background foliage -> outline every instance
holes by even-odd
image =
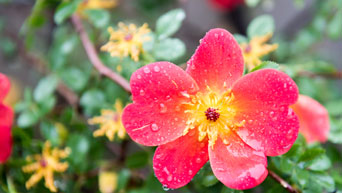
[[[7,62],[20,58],[30,65],[27,69],[34,72],[25,76],[36,76],[33,86],[26,86],[19,76],[13,76],[18,82],[18,95],[20,99],[15,104],[16,122],[13,127],[14,147],[10,160],[5,164],[0,166],[0,192],[12,193],[21,192],[49,192],[42,181],[29,191],[23,186],[30,176],[22,172],[21,167],[27,163],[24,157],[40,152],[45,141],[49,140],[54,147],[70,147],[73,153],[66,159],[70,166],[65,173],[55,175],[55,183],[60,192],[99,192],[99,173],[106,171],[113,171],[119,176],[112,184],[117,184],[116,192],[140,193],[156,193],[165,191],[153,174],[152,164],[153,148],[139,146],[129,139],[116,139],[111,143],[106,137],[94,138],[92,134],[97,127],[88,125],[86,120],[99,114],[101,109],[113,109],[116,98],[128,104],[131,100],[129,94],[113,81],[101,75],[94,69],[85,52],[76,30],[70,21],[70,16],[76,12],[81,0],[68,1],[48,0],[39,0],[29,3],[32,9],[18,33],[11,33],[7,26],[11,25],[4,14],[0,14],[0,26],[1,72],[9,67]],[[274,36],[272,42],[279,43],[279,48],[254,70],[262,68],[277,68],[289,74],[298,84],[300,93],[313,97],[326,107],[330,113],[331,129],[328,142],[324,144],[307,144],[301,135],[290,151],[282,156],[268,158],[270,168],[294,187],[302,192],[308,193],[335,192],[342,193],[342,110],[341,55],[335,56],[339,58],[339,64],[329,58],[329,51],[320,50],[328,42],[338,42],[341,46],[342,36],[342,0],[310,1],[295,0],[296,9],[300,11],[309,8],[310,16],[305,18],[308,22],[294,30],[288,29],[280,31],[276,28],[276,20],[264,10],[277,1],[246,0],[247,7],[241,7],[231,13],[218,13],[227,23],[220,26],[236,32],[235,36],[239,42],[245,42],[255,36],[273,32]],[[156,0],[139,0],[121,4],[131,4],[135,13],[126,19],[127,9],[116,8],[110,9],[94,9],[83,12],[83,22],[93,44],[98,48],[105,44],[108,39],[107,27],[111,26],[115,28],[119,21],[136,23],[138,27],[147,21],[152,31],[148,34],[152,39],[144,44],[144,52],[137,63],[129,57],[121,58],[111,56],[105,52],[98,53],[103,63],[111,69],[119,73],[128,80],[134,71],[149,63],[162,60],[171,61],[183,67],[188,58],[193,52],[193,46],[187,49],[185,42],[191,42],[195,45],[203,33],[198,32],[190,39],[181,28],[191,24],[186,18],[187,11],[178,7],[188,8],[186,1]],[[188,185],[173,192],[229,193],[242,192],[226,188],[218,181],[207,164]],[[244,192],[287,192],[282,186],[269,176],[259,187]],[[20,1],[1,0],[1,10],[20,3]],[[47,41],[41,41],[41,32],[49,28]],[[236,25],[236,14],[248,21]],[[259,9],[258,16],[248,15],[249,10]]]

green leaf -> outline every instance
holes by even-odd
[[[279,70],[279,64],[276,63],[271,61],[266,61],[262,62],[259,66],[257,66],[251,70],[251,72],[262,69],[275,69]]]
[[[62,72],[60,74],[61,77],[68,86],[72,89],[76,91],[80,91],[85,87],[87,83],[89,78],[89,74],[79,69],[74,67],[69,67],[71,68],[64,68]]]
[[[260,2],[260,0],[247,0],[245,1],[248,7],[253,7],[257,6]]]
[[[268,15],[262,15],[252,20],[247,29],[247,32],[248,36],[250,39],[256,36],[260,36],[265,35],[269,33],[273,33],[275,28],[275,24],[272,16]]]
[[[305,151],[303,155],[300,156],[299,161],[300,162],[306,162],[311,161],[317,158],[326,152],[325,151],[323,148],[317,147],[312,147],[310,148],[309,148]]]
[[[36,102],[41,102],[50,96],[54,92],[56,88],[58,83],[58,79],[55,76],[51,75],[40,80],[37,86],[34,91],[33,95]]]
[[[85,12],[87,15],[89,20],[94,26],[98,28],[102,28],[107,26],[110,20],[110,15],[108,11],[100,9],[92,9],[90,10],[86,10]]]
[[[130,178],[131,174],[129,170],[127,169],[122,169],[119,174],[118,179],[118,185],[117,190],[120,190],[118,191],[125,189],[126,186]]]
[[[327,28],[328,34],[330,38],[335,40],[341,38],[342,36],[342,10],[339,10],[335,15],[333,19],[332,19]]]
[[[315,171],[323,171],[329,169],[331,166],[331,162],[329,158],[325,155],[324,154],[322,155],[318,158],[317,158],[309,165],[309,169]]]
[[[326,105],[326,107],[330,115],[337,116],[342,116],[342,100],[337,100],[333,101],[329,101]]]
[[[161,16],[157,21],[156,24],[156,32],[159,37],[159,39],[163,39],[169,37],[175,33],[180,27],[182,23],[182,22],[185,18],[185,12],[181,9],[174,9]]]
[[[313,182],[318,184],[319,185],[324,189],[329,192],[333,192],[335,189],[335,184],[334,180],[330,175],[322,173],[311,173],[310,176],[311,180],[313,180]]]
[[[50,141],[53,146],[59,146],[61,141],[58,133],[55,127],[52,123],[48,122],[42,122],[40,125],[40,129],[41,133],[44,137],[45,139]]]
[[[308,185],[308,180],[310,176],[310,174],[307,170],[301,169],[297,167],[295,167],[293,171],[293,172],[292,176],[291,176],[293,180],[299,184],[302,188],[306,187],[307,183]]]
[[[247,43],[248,42],[248,38],[243,35],[239,34],[233,34],[233,35],[235,39],[238,43],[238,44]]]
[[[218,181],[218,180],[215,175],[211,174],[204,176],[203,181],[202,179],[202,184],[207,187],[209,187],[215,185]]]
[[[141,168],[147,165],[148,164],[148,160],[149,156],[146,152],[142,151],[143,152],[137,152],[127,157],[127,158],[125,163],[126,167],[131,168]]]
[[[174,38],[168,38],[159,42],[155,45],[154,52],[156,59],[160,60],[173,61],[178,59],[185,54],[186,49],[185,45],[181,40]]]
[[[340,119],[338,120],[331,120],[330,123],[331,123],[329,137],[328,136],[329,141],[333,142],[334,143],[342,144],[342,120]]]
[[[67,146],[71,148],[71,153],[69,157],[68,155],[68,159],[72,162],[71,163],[76,170],[84,171],[86,168],[88,163],[89,162],[85,161],[90,148],[90,143],[89,138],[83,135],[77,134],[71,134],[69,138],[67,144]]]
[[[75,0],[71,1],[65,1],[60,4],[57,8],[56,12],[54,16],[54,20],[58,25],[62,23],[73,14],[76,10],[78,6],[81,1],[82,0]]]
[[[80,103],[84,109],[86,114],[91,115],[92,115],[98,111],[102,108],[105,102],[105,96],[100,90],[94,89],[90,89],[83,94],[80,100]]]
[[[20,114],[17,120],[17,123],[19,127],[25,128],[31,126],[37,122],[40,117],[40,115],[39,111],[35,110],[32,109],[32,108],[24,111]]]

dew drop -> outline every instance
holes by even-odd
[[[196,163],[199,163],[197,164],[201,163],[201,158],[197,158],[196,161]]]
[[[154,123],[154,124],[151,125],[151,130],[155,132],[159,130],[159,129],[158,125]]]
[[[170,181],[168,182],[172,181],[172,176],[170,174],[167,178],[167,181]]]
[[[167,108],[162,102],[160,105],[160,113],[166,113],[167,112]]]
[[[157,66],[154,66],[154,70],[155,72],[159,72],[160,70],[161,69]]]
[[[140,74],[136,76],[138,77],[136,78],[141,79],[142,78]]]
[[[140,91],[140,95],[143,96],[145,95],[145,91],[141,89]]]
[[[146,73],[150,73],[150,69],[147,67],[146,67],[142,70]]]
[[[163,185],[162,187],[164,191],[167,191],[171,189],[166,186],[168,185]]]
[[[191,171],[190,169],[188,172],[189,175],[192,175],[193,173],[192,169]]]

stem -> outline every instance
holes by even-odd
[[[273,171],[269,170],[268,169],[269,173],[269,177],[270,176],[285,188],[288,192],[293,193],[298,193],[298,191],[294,188],[287,182],[275,173]]]
[[[94,46],[91,42],[86,31],[85,30],[81,20],[79,16],[75,14],[73,14],[71,18],[73,24],[77,32],[78,32],[84,48],[89,59],[97,71],[101,74],[111,79],[118,84],[129,93],[131,92],[131,89],[128,81],[118,74],[114,72],[109,68],[103,64],[101,60],[99,58],[96,50]]]

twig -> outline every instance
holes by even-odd
[[[298,76],[301,76],[313,78],[321,77],[333,79],[342,79],[342,71],[337,71],[330,73],[316,73],[309,71],[299,71],[298,74]]]
[[[45,75],[50,73],[49,69],[47,67],[47,62],[40,57],[26,50],[23,41],[13,33],[9,32],[5,32],[8,37],[12,39],[16,44],[19,52],[18,52],[21,57],[27,62],[32,64],[35,69],[40,73]],[[78,103],[78,98],[77,94],[73,92],[70,88],[61,81],[60,80],[57,87],[57,91],[62,97],[66,99],[66,100],[71,106],[76,107]]]
[[[89,59],[93,65],[99,73],[106,76],[111,79],[118,84],[129,93],[131,92],[131,89],[128,81],[118,74],[114,72],[109,68],[103,64],[101,60],[99,58],[96,50],[94,46],[91,42],[86,31],[85,30],[81,20],[78,15],[74,14],[73,14],[71,18],[73,24],[77,32],[78,32],[84,48],[87,54]]]
[[[269,173],[269,177],[270,176],[283,186],[288,192],[293,193],[298,193],[298,191],[294,188],[287,182],[275,173],[273,171],[269,170],[268,169]]]

